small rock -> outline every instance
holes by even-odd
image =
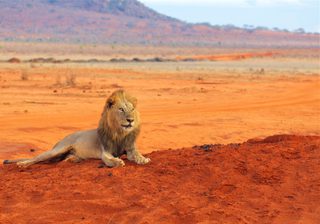
[[[102,163],[98,165],[98,168],[103,168],[107,166],[103,163]]]
[[[206,144],[204,145],[203,145],[199,147],[201,150],[208,151],[213,151],[211,149],[213,145],[211,144]]]
[[[206,145],[197,146],[199,145],[193,146],[193,149],[197,149],[202,150],[208,152],[210,152],[214,150],[220,149],[223,145],[221,144],[204,144]]]

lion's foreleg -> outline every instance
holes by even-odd
[[[109,167],[115,167],[124,166],[125,164],[123,160],[119,158],[116,158],[111,154],[105,151],[103,151],[102,154],[102,158],[101,158],[105,164]]]
[[[131,148],[133,149],[126,150],[127,152],[127,156],[128,160],[136,162],[138,164],[146,164],[150,162],[152,160],[149,158],[147,158],[142,155],[136,148],[136,147]]]

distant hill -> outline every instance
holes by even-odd
[[[71,8],[84,10],[102,13],[107,13],[116,15],[133,17],[143,19],[157,20],[161,20],[174,21],[175,19],[169,17],[161,14],[147,7],[138,1],[134,0],[44,0],[43,3],[47,3],[58,6],[66,8]]]
[[[136,0],[0,0],[0,40],[11,41],[65,42],[78,43],[134,44],[179,45],[206,45],[232,47],[238,46],[249,47],[289,46],[312,47],[318,45],[319,34],[306,34],[302,32],[292,33],[278,30],[256,29],[243,29],[235,27],[231,25],[225,26],[212,26],[209,24],[190,24],[161,14],[147,7],[143,4]]]

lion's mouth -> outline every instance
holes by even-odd
[[[129,124],[125,125],[121,125],[124,129],[128,129],[132,127],[132,124]]]

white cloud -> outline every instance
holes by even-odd
[[[316,0],[139,0],[142,2],[146,4],[150,4],[169,5],[188,5],[209,6],[244,6],[242,7],[249,6],[267,6],[288,5],[302,5],[310,3],[313,1],[318,1]]]

